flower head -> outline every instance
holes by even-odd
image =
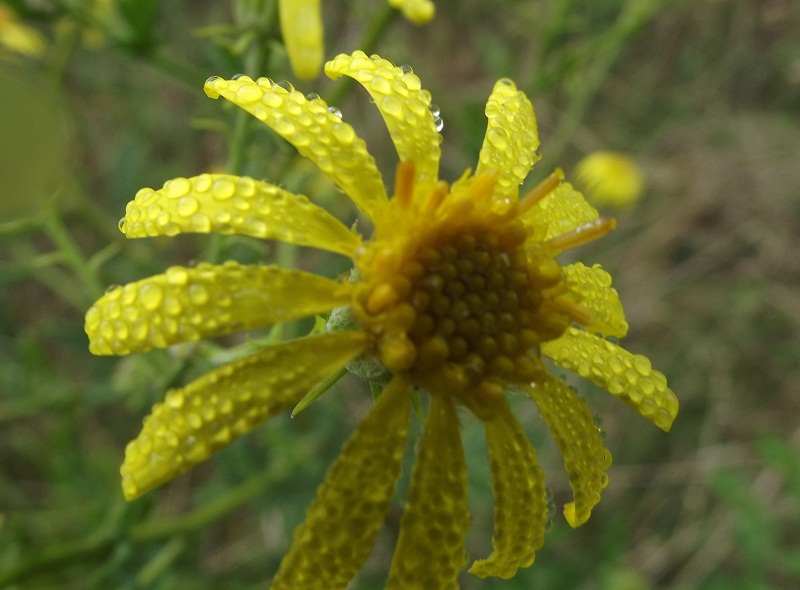
[[[562,452],[575,498],[563,510],[572,527],[584,523],[601,497],[611,459],[588,407],[568,386],[548,372],[545,358],[603,387],[664,430],[670,428],[679,406],[665,379],[643,356],[633,355],[602,337],[624,337],[628,326],[609,275],[598,266],[560,265],[556,258],[561,251],[595,239],[613,228],[557,172],[520,199],[519,186],[536,160],[539,141],[532,104],[507,78],[497,82],[487,103],[488,127],[477,167],[450,185],[438,179],[440,137],[427,93],[411,70],[357,51],[326,63],[329,77],[352,76],[368,90],[385,121],[400,158],[391,199],[363,140],[323,102],[265,78],[208,79],[206,94],[235,102],[277,132],[326,173],[375,224],[374,235],[365,240],[302,196],[250,178],[215,174],[170,180],[160,190],[142,189],[128,206],[120,228],[129,237],[212,231],[276,239],[351,256],[356,270],[351,281],[335,281],[299,271],[234,263],[169,268],[164,274],[111,290],[89,310],[85,322],[93,353],[123,354],[280,322],[337,308],[346,319],[327,333],[282,343],[220,368],[185,387],[171,390],[146,420],[140,436],[128,446],[122,470],[124,495],[132,499],[167,481],[273,415],[296,404],[315,384],[356,357],[366,357],[389,373],[389,382],[332,467],[279,569],[272,588],[344,588],[366,560],[388,507],[404,453],[412,390],[428,393],[429,412],[389,577],[388,588],[457,588],[456,576],[467,560],[464,539],[468,525],[465,463],[456,411],[462,405],[485,424],[496,506],[492,554],[470,566],[471,574],[508,578],[531,563],[543,540],[548,514],[543,471],[505,396],[510,387],[531,396]]]
[[[576,167],[576,179],[590,201],[599,206],[607,205],[621,207],[635,204],[641,197],[644,186],[644,182],[641,171],[632,158],[624,154],[613,152],[600,151],[591,153],[579,161]]]
[[[38,31],[19,22],[17,15],[9,8],[0,4],[0,48],[7,49],[14,52],[31,57],[40,57],[44,54],[46,47],[46,43],[44,38]]]

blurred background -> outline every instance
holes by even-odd
[[[482,108],[496,78],[510,76],[533,99],[544,154],[525,186],[532,186],[559,165],[570,179],[579,160],[596,151],[621,152],[633,160],[644,178],[642,198],[624,208],[598,207],[619,220],[614,234],[575,253],[587,264],[599,262],[614,276],[632,328],[623,346],[650,357],[682,401],[672,433],[664,434],[611,397],[584,382],[574,382],[602,422],[614,461],[605,495],[587,525],[572,531],[559,513],[571,491],[557,450],[529,399],[513,403],[546,468],[557,513],[534,565],[508,581],[461,576],[464,589],[788,589],[800,586],[800,194],[800,3],[792,0],[436,0],[437,17],[425,27],[412,25],[379,0],[325,0],[326,59],[358,48],[413,67],[441,109],[444,125],[442,177],[452,181],[476,161],[486,124]],[[347,271],[346,259],[305,249],[289,252],[267,241],[201,236],[126,241],[116,227],[127,203],[142,186],[158,188],[169,178],[226,170],[269,180],[311,196],[346,222],[355,219],[351,206],[321,174],[275,134],[201,91],[207,76],[242,73],[294,81],[298,89],[327,97],[366,140],[386,178],[392,179],[396,156],[379,115],[362,89],[321,79],[296,82],[281,43],[273,1],[18,0],[0,5],[0,589],[245,589],[266,587],[326,470],[372,401],[367,388],[349,376],[298,417],[279,416],[177,480],[129,504],[122,499],[118,471],[126,443],[138,433],[143,417],[170,386],[183,384],[229,358],[231,348],[303,334],[310,322],[122,358],[97,358],[89,355],[82,316],[107,285],[138,280],[174,265],[203,260],[284,261],[333,277]],[[492,528],[491,487],[481,424],[465,413],[461,416],[470,472],[471,558],[488,554]],[[352,590],[382,589],[394,545],[413,452],[408,452],[406,473],[374,551]]]

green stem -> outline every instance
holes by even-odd
[[[104,290],[103,285],[97,274],[74,241],[64,225],[58,212],[51,208],[45,213],[43,229],[63,255],[67,264],[83,282],[85,290],[88,294],[90,299],[100,298]]]

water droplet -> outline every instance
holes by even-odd
[[[182,267],[178,266],[174,266],[167,269],[165,273],[168,284],[180,286],[185,285],[188,281],[188,272]]]
[[[239,105],[246,105],[254,103],[262,99],[263,93],[261,89],[257,85],[251,84],[243,85],[236,93],[235,100]]]
[[[436,104],[434,103],[430,103],[428,107],[429,111],[433,114],[434,117],[438,117],[441,113],[440,107]]]
[[[498,150],[505,150],[508,144],[506,132],[502,129],[498,128],[492,128],[487,131],[486,137],[488,141],[492,146]]]
[[[218,76],[210,76],[205,82],[205,84],[211,84],[220,79],[220,77]]]
[[[513,86],[513,84],[514,84],[512,80],[508,78],[501,78],[497,83],[502,84],[508,86]]]
[[[340,109],[338,107],[334,106],[328,106],[328,111],[332,114],[338,118],[342,118],[342,113]]]
[[[159,306],[163,300],[163,290],[159,285],[152,283],[145,283],[139,290],[139,296],[142,306],[149,310],[154,310],[159,307]]]
[[[444,126],[444,122],[442,118],[438,116],[434,116],[434,122],[435,128],[437,132],[441,132]]]
[[[167,181],[164,185],[164,190],[168,198],[172,199],[184,196],[190,192],[191,188],[191,183],[185,178],[178,178]]]
[[[118,226],[119,230],[123,233],[125,233],[125,225],[126,221],[125,217],[122,217],[118,222]]]
[[[381,94],[387,94],[391,92],[391,86],[388,80],[384,78],[380,77],[376,77],[371,80],[369,85],[370,89]]]
[[[233,80],[237,80],[245,76],[245,74],[241,73],[236,73],[238,74],[234,74],[231,78]]]
[[[333,126],[332,131],[335,138],[343,144],[348,145],[352,143],[355,140],[356,136],[354,129],[349,125],[342,123],[340,123]]]
[[[211,188],[212,195],[215,199],[223,201],[231,198],[235,194],[236,188],[234,183],[231,179],[224,177],[216,179]]]
[[[403,64],[399,66],[403,74],[409,74],[413,73],[413,68],[407,64]]]
[[[291,83],[285,80],[282,80],[275,83],[274,86],[282,88],[287,91],[290,92],[294,90],[294,88]]]
[[[192,215],[198,211],[200,207],[199,201],[193,197],[188,196],[186,197],[182,197],[178,202],[176,207],[178,214],[184,217],[188,217]]]
[[[204,305],[209,301],[209,296],[208,289],[204,285],[200,284],[194,284],[189,287],[188,291],[189,297],[193,304],[200,306]]]
[[[112,292],[120,288],[120,285],[116,284],[113,284],[106,287],[105,292],[108,293]]]
[[[391,95],[383,98],[381,102],[381,110],[387,114],[393,116],[398,117],[402,115],[402,105],[400,101],[396,96]]]
[[[211,220],[210,220],[209,216],[203,213],[197,213],[191,216],[190,223],[191,227],[193,231],[204,233],[210,232],[212,228]]]
[[[311,101],[313,101],[319,99],[320,97],[317,93],[311,92],[310,92],[305,95],[306,100]]]

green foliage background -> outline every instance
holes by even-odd
[[[360,48],[412,66],[441,108],[445,123],[442,174],[451,181],[475,163],[485,127],[483,105],[496,78],[510,76],[531,96],[538,115],[543,157],[526,187],[560,164],[568,174],[581,155],[602,148],[633,154],[646,174],[649,189],[638,207],[617,213],[618,231],[577,253],[584,262],[601,262],[614,276],[632,327],[624,346],[647,356],[667,375],[683,406],[671,434],[663,434],[602,392],[580,382],[580,392],[602,418],[613,460],[610,486],[588,524],[573,532],[558,514],[534,566],[508,581],[462,577],[466,590],[578,589],[791,588],[800,587],[800,258],[796,254],[800,215],[800,5],[790,0],[437,0],[437,19],[417,29],[377,0],[325,0],[326,57]],[[48,38],[48,51],[39,61],[3,53],[0,59],[0,124],[7,139],[0,150],[0,588],[139,589],[265,588],[330,461],[371,402],[368,390],[349,377],[296,418],[278,417],[176,481],[130,504],[122,500],[117,473],[125,444],[138,433],[142,418],[165,391],[226,360],[229,348],[306,332],[308,322],[286,326],[283,333],[257,333],[123,358],[92,358],[82,328],[84,312],[106,285],[133,281],[192,260],[276,261],[335,276],[347,270],[341,258],[238,238],[202,236],[126,241],[115,227],[127,201],[143,186],[159,187],[169,178],[225,169],[277,182],[312,196],[344,220],[354,219],[346,199],[279,137],[201,91],[205,77],[238,73],[290,80],[271,2],[15,0],[9,3]],[[319,80],[295,85],[331,98],[366,140],[388,179],[397,160],[379,116],[360,89]],[[473,526],[467,543],[473,558],[487,554],[491,536],[491,491],[480,424],[465,414],[462,421],[469,465]],[[532,403],[515,404],[546,468],[557,507],[569,500],[568,479]],[[381,589],[397,532],[406,482],[401,482],[394,507],[354,590]]]

